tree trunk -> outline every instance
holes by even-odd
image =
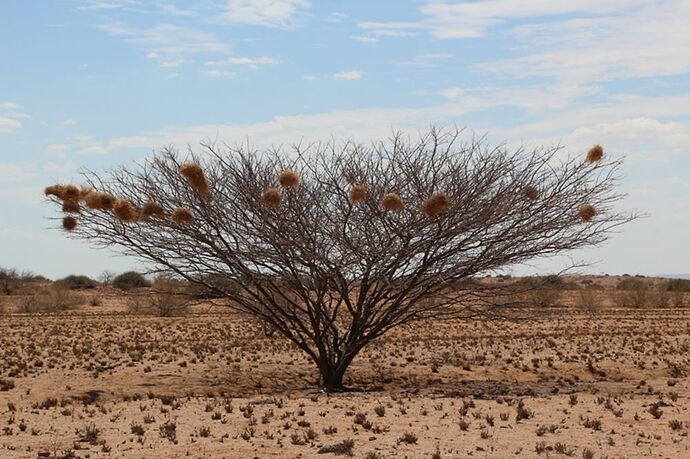
[[[342,392],[346,390],[343,384],[343,379],[346,367],[342,368],[334,368],[330,366],[320,367],[321,379],[321,387],[327,392]]]

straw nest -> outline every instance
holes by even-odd
[[[83,200],[85,205],[90,209],[99,210],[110,210],[113,208],[115,200],[110,194],[103,192],[99,192],[93,191],[85,196]]]
[[[295,187],[299,184],[300,180],[299,176],[294,171],[290,170],[283,170],[279,175],[278,180],[281,186],[288,189]]]
[[[159,218],[165,218],[165,212],[163,208],[157,203],[153,202],[147,202],[142,208],[141,217],[145,219],[150,217]]]
[[[77,226],[77,221],[74,217],[70,216],[68,216],[63,218],[62,223],[63,228],[67,231],[73,231]]]
[[[586,157],[586,161],[589,163],[593,163],[598,162],[603,158],[604,152],[603,147],[600,145],[594,145],[587,153]]]
[[[383,196],[381,201],[381,205],[387,210],[396,212],[400,212],[404,207],[403,201],[399,195],[395,193],[388,193]]]
[[[80,190],[77,186],[73,185],[65,185],[62,190],[62,194],[61,198],[64,200],[72,200],[77,201],[80,197]]]
[[[522,192],[523,196],[530,200],[534,200],[538,199],[539,195],[539,191],[535,186],[529,185],[523,188]]]
[[[171,215],[171,219],[174,223],[181,224],[190,224],[194,221],[194,217],[192,213],[189,209],[185,208],[176,208]]]
[[[448,207],[449,200],[446,194],[442,193],[436,193],[431,196],[425,200],[421,207],[421,209],[425,216],[430,219],[434,219],[442,212]]]
[[[349,194],[349,198],[351,202],[356,203],[364,201],[366,198],[368,189],[367,185],[363,184],[359,184],[351,187]]]
[[[261,200],[263,204],[272,207],[278,207],[282,200],[282,196],[280,192],[277,188],[272,187],[266,189],[261,196]]]
[[[63,199],[64,191],[64,185],[56,184],[52,185],[45,188],[44,191],[45,196],[53,196],[59,199]]]
[[[204,195],[210,195],[210,188],[205,175],[202,169],[198,164],[192,163],[187,163],[182,165],[179,169],[180,174],[185,178],[194,189]]]
[[[596,210],[592,205],[588,204],[585,204],[579,207],[578,213],[581,220],[587,222],[591,220],[596,214]]]
[[[135,207],[128,201],[123,199],[116,199],[113,204],[113,212],[117,218],[124,222],[129,222],[136,221],[139,217],[139,213]]]
[[[80,210],[80,205],[78,201],[74,200],[65,200],[62,207],[62,211],[68,213],[79,213],[81,209]]]

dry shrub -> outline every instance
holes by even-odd
[[[367,185],[363,184],[359,184],[351,187],[349,194],[349,198],[351,202],[356,203],[364,201],[366,198],[368,189]]]
[[[594,291],[588,290],[581,290],[578,294],[576,298],[576,303],[577,307],[583,310],[591,312],[597,311],[601,309],[601,304]]]
[[[63,229],[67,231],[73,231],[77,226],[77,221],[74,217],[70,216],[68,216],[63,218],[62,223]]]
[[[594,163],[599,161],[603,158],[604,152],[603,147],[600,145],[594,145],[587,153],[586,157],[586,161],[589,163]]]
[[[67,288],[58,285],[44,288],[36,290],[31,294],[22,298],[18,306],[18,312],[23,313],[54,312],[60,312],[74,308],[80,304],[80,300],[78,296],[70,292]]]
[[[81,209],[80,210],[80,205],[78,201],[69,199],[71,200],[66,200],[63,202],[62,211],[66,213],[79,213]]]
[[[163,208],[158,204],[154,202],[148,202],[142,207],[141,217],[145,219],[150,217],[159,218],[165,218],[165,212]]]
[[[442,212],[447,208],[449,201],[447,196],[443,193],[436,193],[430,197],[422,204],[421,209],[425,216],[430,219],[434,219]]]
[[[113,204],[113,211],[117,218],[124,222],[129,222],[136,221],[139,216],[139,212],[135,208],[129,201],[122,199],[116,199]]]
[[[652,297],[650,293],[648,285],[640,279],[629,278],[620,281],[617,287],[620,291],[618,299],[622,306],[637,308],[641,308],[649,306],[651,303]]]
[[[538,288],[528,291],[526,295],[530,306],[544,308],[556,306],[561,298],[562,292],[554,288],[546,287]]]
[[[395,193],[388,193],[383,196],[381,201],[381,205],[387,210],[391,211],[398,212],[402,211],[404,207],[404,203],[399,195]]]
[[[539,195],[539,190],[534,186],[531,185],[524,187],[522,191],[523,196],[531,200],[535,200],[538,199]]]
[[[594,207],[589,204],[585,204],[579,207],[578,213],[581,220],[585,222],[589,222],[596,215],[596,211]]]
[[[290,170],[283,170],[279,175],[278,180],[281,186],[285,188],[292,188],[298,185],[300,181],[299,177],[294,171]]]
[[[272,187],[266,189],[262,194],[261,199],[264,204],[271,207],[278,207],[282,200],[282,196],[280,192],[277,188]]]
[[[198,164],[192,163],[187,163],[182,165],[179,169],[180,174],[185,178],[194,189],[202,194],[206,195],[210,195],[210,188],[203,170]]]
[[[154,315],[160,317],[168,317],[181,316],[187,314],[189,306],[189,299],[182,295],[172,294],[154,294],[144,297],[132,297],[128,299],[127,306],[128,313],[135,315]]]
[[[176,208],[171,215],[171,220],[175,223],[182,225],[190,224],[194,222],[194,217],[192,213],[189,209],[185,208]]]

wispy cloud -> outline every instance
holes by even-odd
[[[253,57],[248,57],[232,57],[222,60],[208,61],[203,64],[206,66],[212,67],[233,66],[245,66],[253,69],[257,69],[261,66],[266,65],[279,64],[280,60],[267,56]]]
[[[226,44],[216,39],[213,34],[171,24],[161,24],[141,29],[130,27],[121,23],[98,24],[98,28],[113,36],[121,37],[130,43],[143,49],[147,57],[158,62],[162,67],[176,67],[183,63],[189,58],[198,55],[205,55],[223,53],[227,51]]]
[[[24,112],[22,106],[13,102],[8,101],[6,102],[0,102],[0,134],[6,134],[21,128],[22,124],[19,120],[21,119],[30,118],[30,116]]]
[[[363,78],[363,72],[359,70],[353,70],[349,71],[344,71],[336,73],[332,76],[336,79],[345,80],[359,80]]]
[[[226,0],[226,7],[220,18],[225,21],[229,22],[278,28],[289,28],[297,26],[301,24],[307,16],[306,9],[310,6],[310,2],[306,0]]]

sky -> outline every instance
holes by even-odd
[[[486,0],[480,1],[400,0],[203,0],[199,1],[89,0],[2,0],[0,6],[0,266],[14,267],[57,278],[74,273],[95,276],[105,270],[141,269],[140,261],[69,239],[55,228],[56,210],[43,199],[42,188],[55,182],[79,182],[82,168],[102,171],[142,159],[164,146],[197,147],[202,140],[218,140],[232,144],[249,140],[257,146],[336,137],[364,142],[389,136],[395,130],[415,132],[433,125],[460,127],[511,147],[563,144],[571,154],[582,154],[595,143],[601,143],[609,156],[626,158],[620,190],[629,194],[619,208],[638,211],[646,216],[622,228],[607,244],[572,255],[591,264],[587,272],[619,274],[690,273],[690,0]],[[552,270],[561,262],[548,259],[525,269]]]

